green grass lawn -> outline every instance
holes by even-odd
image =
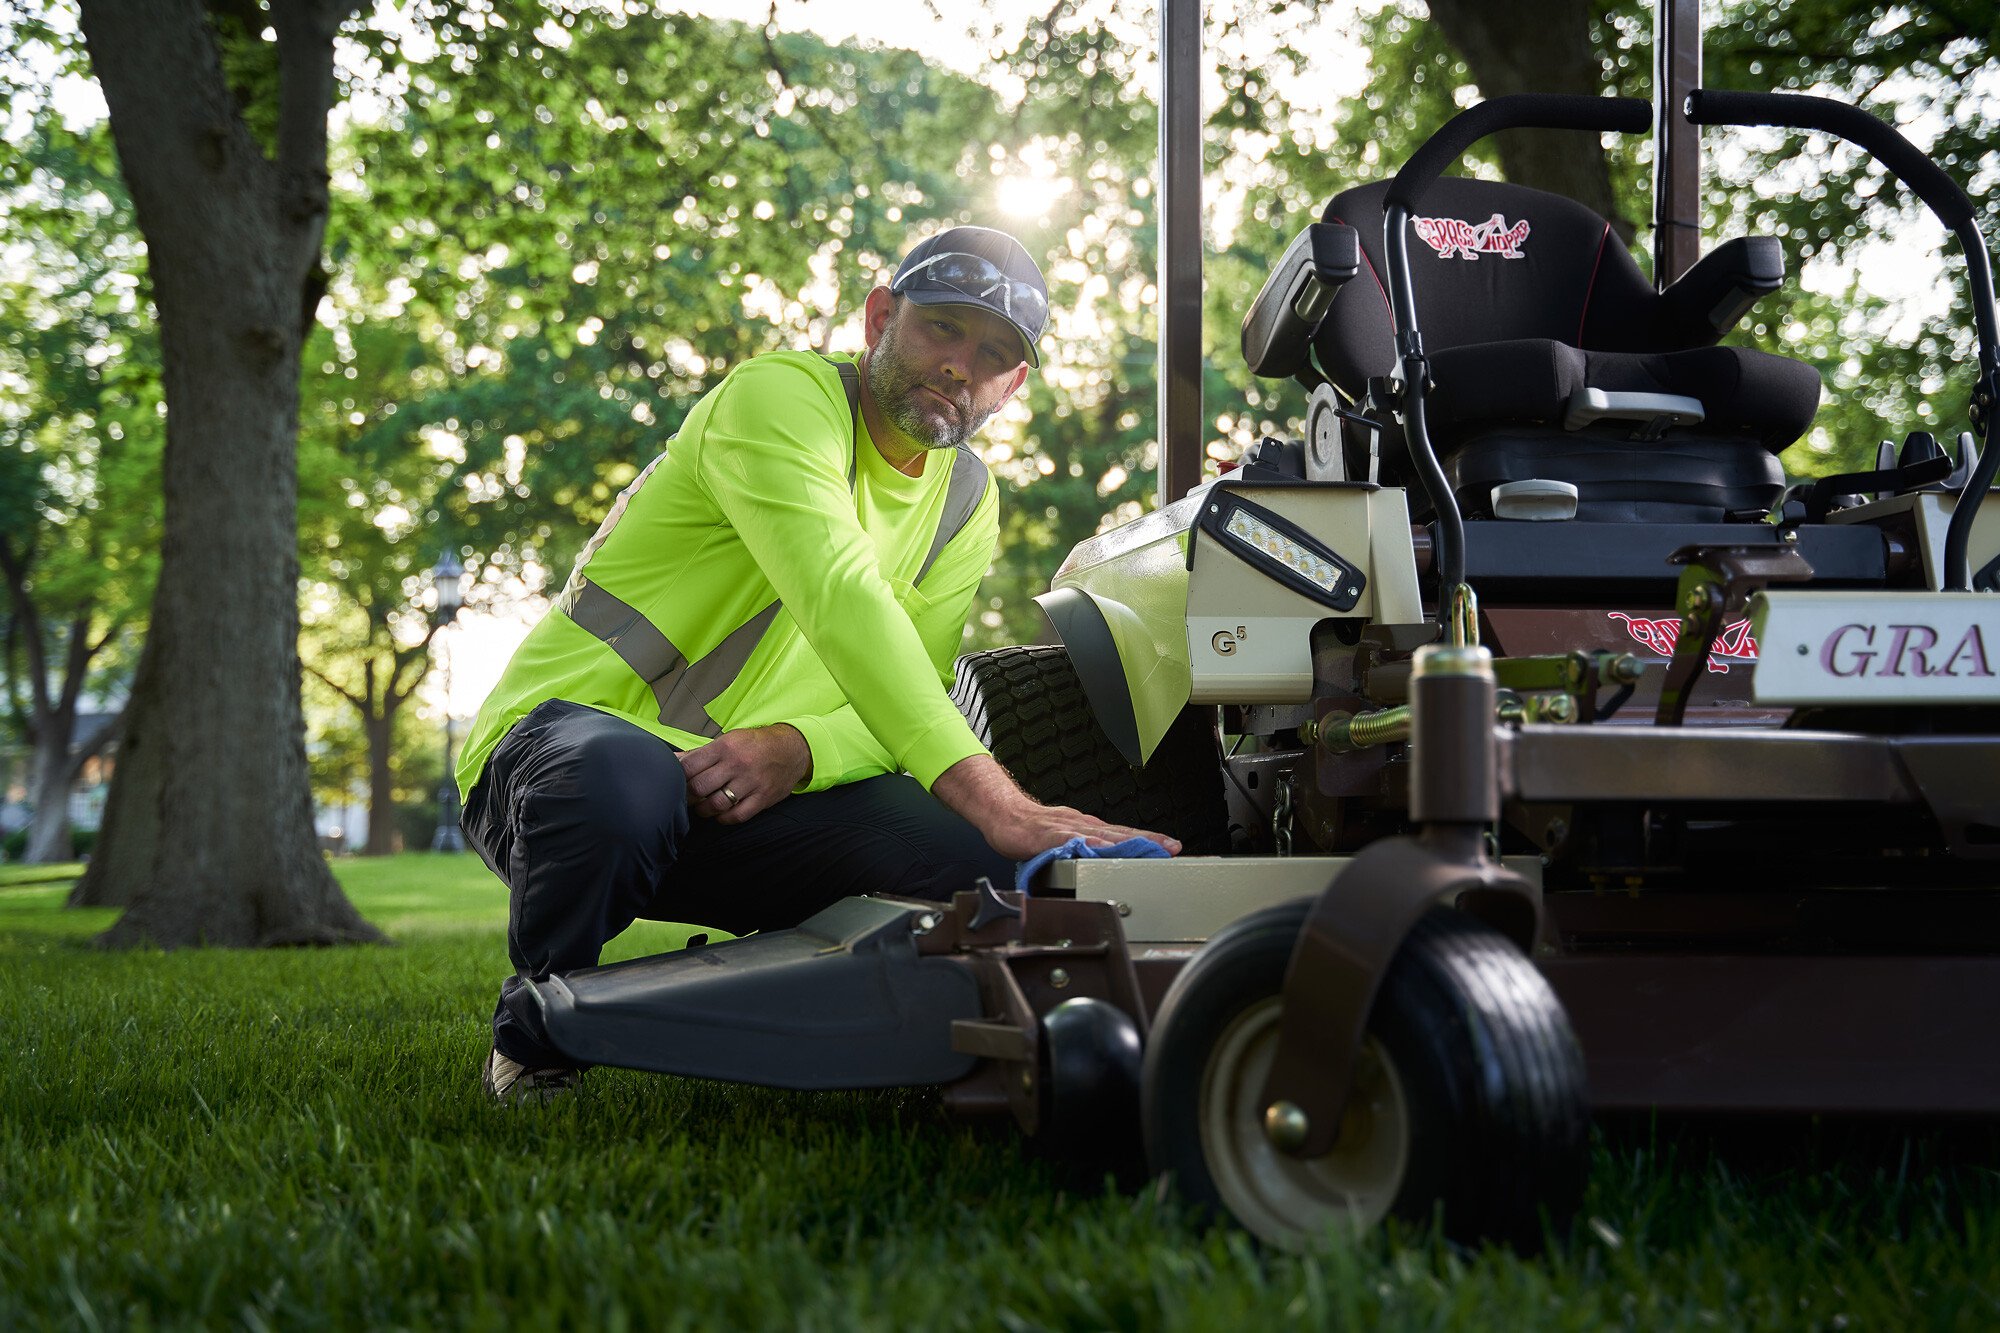
[[[1193,1228],[1157,1196],[1076,1188],[1006,1134],[976,1134],[945,1120],[932,1093],[788,1094],[599,1069],[572,1103],[520,1113],[485,1106],[475,1080],[495,985],[504,969],[505,892],[473,858],[417,855],[336,865],[357,905],[399,941],[394,947],[252,953],[103,954],[87,944],[113,913],[62,910],[66,881],[0,876],[0,1023],[12,1059],[0,1084],[0,1328],[274,1327],[1228,1328],[1990,1328],[2000,1324],[2000,1138],[1990,1127],[1613,1125],[1601,1129],[1584,1217],[1569,1242],[1541,1260],[1453,1252],[1423,1236],[1384,1237],[1307,1260],[1262,1254],[1230,1231]],[[650,925],[617,943],[616,957],[673,946],[675,929]]]

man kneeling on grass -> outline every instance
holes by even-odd
[[[458,768],[467,837],[510,888],[509,952],[516,973],[503,982],[482,1083],[497,1101],[541,1100],[575,1085],[580,1070],[550,1043],[528,981],[595,964],[604,943],[640,917],[704,924],[738,934],[793,925],[842,897],[873,892],[943,900],[985,876],[1005,886],[1016,862],[1080,836],[1103,844],[1145,835],[1178,853],[1176,841],[1035,801],[981,747],[945,693],[971,601],[997,547],[997,489],[968,441],[1025,383],[1047,315],[1047,289],[1037,265],[1009,235],[957,226],[919,243],[865,303],[865,352],[858,357],[779,352],[739,365],[695,405],[677,436],[615,503],[551,611],[524,640],[476,720]]]

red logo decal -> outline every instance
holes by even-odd
[[[1727,674],[1729,661],[1754,662],[1758,659],[1758,645],[1750,632],[1750,622],[1747,618],[1730,623],[1718,637],[1708,656],[1707,669],[1710,673]],[[1674,617],[1652,619],[1611,612],[1610,617],[1623,621],[1632,638],[1658,655],[1672,658],[1682,621]]]
[[[1412,224],[1418,236],[1438,252],[1440,258],[1461,257],[1475,261],[1480,253],[1497,254],[1506,259],[1523,258],[1520,248],[1532,229],[1526,218],[1509,226],[1497,211],[1487,222],[1474,224],[1453,218],[1412,218]]]

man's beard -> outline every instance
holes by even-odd
[[[866,359],[864,369],[870,391],[884,416],[901,433],[928,449],[947,449],[966,444],[992,414],[974,412],[969,389],[946,380],[935,384],[898,356],[897,345],[898,322],[891,321],[878,344]],[[922,395],[927,387],[944,396],[951,406]]]

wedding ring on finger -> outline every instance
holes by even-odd
[[[735,794],[731,788],[725,786],[720,793],[727,801],[732,808],[741,799]]]

